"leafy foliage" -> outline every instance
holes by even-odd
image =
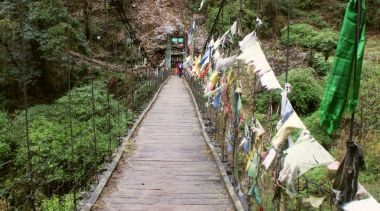
[[[312,46],[312,42],[314,37],[318,35],[316,29],[312,26],[308,24],[294,24],[290,26],[289,43],[292,46],[298,45],[304,47],[308,48]],[[284,27],[281,31],[281,44],[286,45],[288,41],[287,38],[287,32],[288,28]]]
[[[8,117],[4,112],[0,112],[0,171],[2,168],[4,163],[6,163],[8,158],[10,158],[11,153],[11,149],[14,141],[13,138],[13,129],[11,121]]]
[[[336,34],[335,32],[328,30],[324,30],[316,35],[312,40],[312,45],[311,43],[312,48],[318,51],[323,53],[326,61],[330,55],[330,54],[335,48],[337,44],[338,38],[337,32]]]
[[[63,197],[59,197],[55,196],[48,200],[43,200],[43,202],[41,206],[43,211],[49,211],[64,210],[68,210],[73,209],[73,196],[72,194],[68,194]]]
[[[27,2],[6,0],[0,3],[0,64],[2,64],[0,70],[0,78],[7,82],[0,85],[6,92],[0,94],[1,98],[4,98],[0,105],[6,109],[13,109],[19,107],[17,102],[8,101],[11,99],[17,99],[21,92],[20,85],[26,82],[31,89],[38,89],[43,85],[53,87],[50,92],[61,92],[53,86],[62,79],[58,78],[65,69],[67,63],[67,49],[76,50],[85,53],[89,52],[89,47],[81,26],[78,21],[71,17],[63,5],[62,1],[56,0],[44,0]],[[53,94],[51,93],[44,93],[47,95]],[[31,95],[38,95],[32,92]],[[8,91],[13,89],[13,92]]]
[[[302,69],[294,69],[289,72],[288,78],[288,82],[293,86],[292,91],[289,95],[289,99],[292,104],[293,108],[300,114],[304,115],[312,113],[319,108],[319,104],[323,95],[324,82],[314,77],[312,68],[308,68]],[[261,113],[265,113],[268,111],[268,107],[272,105],[272,110],[276,110],[280,105],[280,101],[281,99],[279,91],[273,91],[271,92],[264,92],[257,95],[257,111]],[[285,84],[285,74],[281,74],[279,78],[281,84]]]
[[[360,91],[358,112],[360,115],[360,126],[361,130],[372,131],[377,132],[375,133],[380,134],[380,95],[379,97],[380,90],[380,86],[379,82],[380,78],[379,72],[380,70],[380,66],[379,62],[368,61],[364,63],[362,72],[361,93]]]
[[[321,31],[312,26],[308,24],[300,23],[302,24],[294,24],[290,26],[289,44],[293,46],[299,46],[307,48],[315,49],[315,50],[324,54],[326,60],[327,60],[332,51],[335,49],[338,39],[338,34],[328,29],[325,29]],[[284,46],[288,42],[287,37],[287,27],[284,27],[281,31],[281,37],[280,41]]]
[[[256,105],[256,109],[258,113],[264,114],[268,112],[270,106],[271,108],[272,106],[272,110],[275,110],[280,105],[281,97],[280,95],[280,91],[276,90],[277,91],[273,91],[267,92],[265,91],[257,94]]]
[[[309,63],[310,63],[309,65],[314,68],[315,73],[316,71],[317,76],[326,76],[332,67],[332,62],[328,60],[327,62],[324,57],[319,53],[312,53],[311,51],[311,57]]]
[[[331,143],[332,139],[319,125],[320,125],[320,113],[319,111],[315,111],[315,112],[311,114],[304,118],[303,117],[303,121],[305,125],[311,133],[314,138],[318,141],[325,147],[328,149],[330,148],[333,143]]]
[[[32,155],[33,177],[35,186],[38,187],[37,194],[42,197],[50,196],[54,194],[59,194],[68,193],[71,189],[73,183],[80,187],[89,183],[93,175],[99,171],[99,166],[105,161],[107,157],[118,144],[116,137],[124,133],[128,121],[132,120],[132,114],[128,112],[128,117],[123,113],[117,113],[122,111],[122,104],[111,98],[109,108],[107,102],[107,91],[105,85],[99,82],[94,83],[95,105],[95,111],[92,110],[91,84],[76,88],[72,92],[72,105],[69,104],[69,97],[65,96],[59,99],[53,105],[40,105],[30,108],[28,113],[29,117],[30,147]],[[14,159],[11,169],[16,178],[7,177],[8,182],[20,180],[26,183],[25,179],[23,175],[27,175],[27,147],[23,132],[25,120],[23,111],[16,116],[14,123],[14,136],[18,137]],[[21,203],[25,201],[22,197],[26,195],[25,189],[12,189],[8,190],[4,187],[4,192],[0,197],[11,196],[12,203]],[[72,107],[73,138],[70,132],[69,106]],[[95,126],[95,132],[92,127],[92,117],[94,118]],[[5,131],[5,135],[10,136],[13,131]],[[8,184],[5,180],[4,184]]]
[[[239,1],[233,1],[226,4],[223,9],[218,21],[218,24],[216,25],[215,34],[222,34],[226,32],[229,28],[233,22],[237,20],[239,16]],[[243,0],[242,3],[243,8],[247,8],[242,12],[242,16],[241,22],[243,31],[248,31],[255,27],[256,13],[254,9],[255,7],[252,1],[247,0]],[[214,23],[216,17],[219,10],[220,2],[218,1],[210,1],[207,15],[206,28],[210,31]]]
[[[316,111],[319,107],[320,102],[322,98],[324,90],[324,82],[321,81],[315,78],[312,73],[312,69],[308,68],[303,69],[294,69],[289,71],[288,82],[293,86],[292,91],[288,96],[294,108],[298,113],[303,114],[308,114]],[[284,82],[285,80],[285,74],[282,74],[279,79]]]

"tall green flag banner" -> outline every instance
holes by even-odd
[[[320,126],[326,129],[327,133],[331,134],[339,127],[344,110],[347,109],[352,112],[354,112],[358,104],[358,100],[360,85],[363,57],[365,45],[365,21],[366,23],[365,13],[366,9],[364,0],[362,0],[362,12],[361,21],[358,21],[357,4],[357,0],[350,0],[347,6],[337,47],[334,60],[332,71],[329,76],[328,82],[320,108],[321,115],[320,116]],[[356,25],[361,23],[357,46],[355,46],[357,27]]]

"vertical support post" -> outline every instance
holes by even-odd
[[[96,157],[97,153],[97,144],[96,133],[95,116],[95,111],[96,113],[95,106],[95,101],[94,84],[94,77],[91,69],[91,89],[92,107],[92,122],[93,138],[94,154]]]
[[[119,86],[119,72],[117,72],[116,83],[116,91],[117,107],[117,130],[118,136],[117,140],[120,141],[121,137],[121,133],[120,120],[120,107],[119,103],[120,103],[119,101],[121,100],[119,94],[120,93]]]
[[[112,156],[112,138],[112,124],[111,120],[112,110],[110,99],[110,94],[108,89],[107,91],[107,122],[108,142],[108,155],[110,160]],[[107,52],[107,22],[108,24],[107,15],[108,15],[107,8],[107,0],[104,0],[104,14],[105,18],[104,23],[104,43],[105,49]],[[108,79],[110,82],[111,75],[109,67],[108,69],[107,67]],[[107,61],[108,61],[107,57],[106,60]],[[115,49],[112,50],[115,51]],[[113,47],[114,49],[114,44]]]
[[[35,209],[35,194],[34,181],[33,174],[31,146],[29,134],[29,126],[28,105],[28,99],[27,101],[28,96],[27,92],[28,76],[26,72],[25,73],[25,69],[27,65],[25,64],[22,69],[20,69],[21,82],[23,87],[24,103],[25,110],[24,114],[25,126],[25,135],[27,150],[28,168],[29,190],[30,192],[28,196],[31,202],[31,209],[34,211]],[[20,25],[21,31],[21,44],[22,52],[24,59],[25,63],[26,62],[25,58],[24,33],[24,5],[21,5],[21,27]]]
[[[66,48],[67,64],[66,66],[68,86],[68,102],[69,120],[70,136],[71,152],[71,156],[73,157],[75,156],[74,143],[75,145],[74,140],[72,114],[72,105],[71,84],[71,67],[69,50],[70,48],[70,44],[69,23],[69,11],[67,7],[66,34],[67,39]],[[73,184],[73,191],[72,189],[73,195],[73,210],[75,211],[77,210],[76,189],[76,184],[75,171],[71,163],[70,168],[70,169],[72,177],[71,179]],[[68,8],[68,1],[66,1],[67,6]]]
[[[95,159],[97,156],[97,142],[96,133],[95,116],[95,111],[96,113],[95,106],[95,101],[94,84],[94,79],[93,70],[92,68],[90,72],[91,82],[91,89],[92,107],[92,123],[93,137],[93,141],[94,151]],[[91,48],[90,57],[91,62],[93,58],[93,52]],[[90,33],[90,45],[92,41],[92,33]],[[89,25],[91,25],[91,18],[89,18]],[[89,17],[91,16],[91,12],[88,16]]]
[[[128,44],[127,39],[127,34],[125,34],[125,47],[124,51],[125,55],[125,65],[124,63],[125,71],[125,80],[124,78],[125,84],[124,82],[125,88],[126,90],[124,91],[125,95],[125,117],[128,122],[128,111],[129,101],[128,96],[129,98],[128,91],[130,90],[127,90],[128,86],[127,81],[128,77],[128,72],[127,55]],[[119,141],[121,141],[120,138]]]

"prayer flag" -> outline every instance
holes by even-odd
[[[327,130],[330,135],[340,126],[340,122],[345,108],[352,112],[356,110],[360,86],[361,73],[364,49],[365,45],[365,25],[366,21],[365,14],[365,0],[362,1],[362,13],[360,31],[359,33],[357,49],[355,49],[356,29],[358,23],[356,7],[356,0],[350,0],[346,9],[339,40],[336,51],[332,71],[329,77],[327,86],[320,108],[321,115],[320,121],[320,125]],[[356,61],[356,72],[355,69],[355,59]]]

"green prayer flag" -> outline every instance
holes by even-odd
[[[260,160],[258,152],[255,152],[255,153],[251,159],[251,163],[248,169],[248,173],[247,171],[248,176],[254,178],[252,179],[256,180],[258,171],[259,161]]]
[[[332,71],[329,76],[327,86],[321,103],[320,110],[321,114],[320,123],[321,127],[326,129],[327,133],[331,134],[339,127],[342,115],[346,108],[353,113],[357,108],[360,85],[361,73],[363,58],[365,43],[365,25],[366,21],[365,14],[366,9],[364,0],[362,0],[362,14],[361,21],[362,25],[360,29],[357,48],[355,57],[355,45],[357,21],[357,12],[356,6],[357,0],[350,0],[347,6],[337,47],[334,60]],[[356,72],[355,69],[355,58],[356,60]]]

